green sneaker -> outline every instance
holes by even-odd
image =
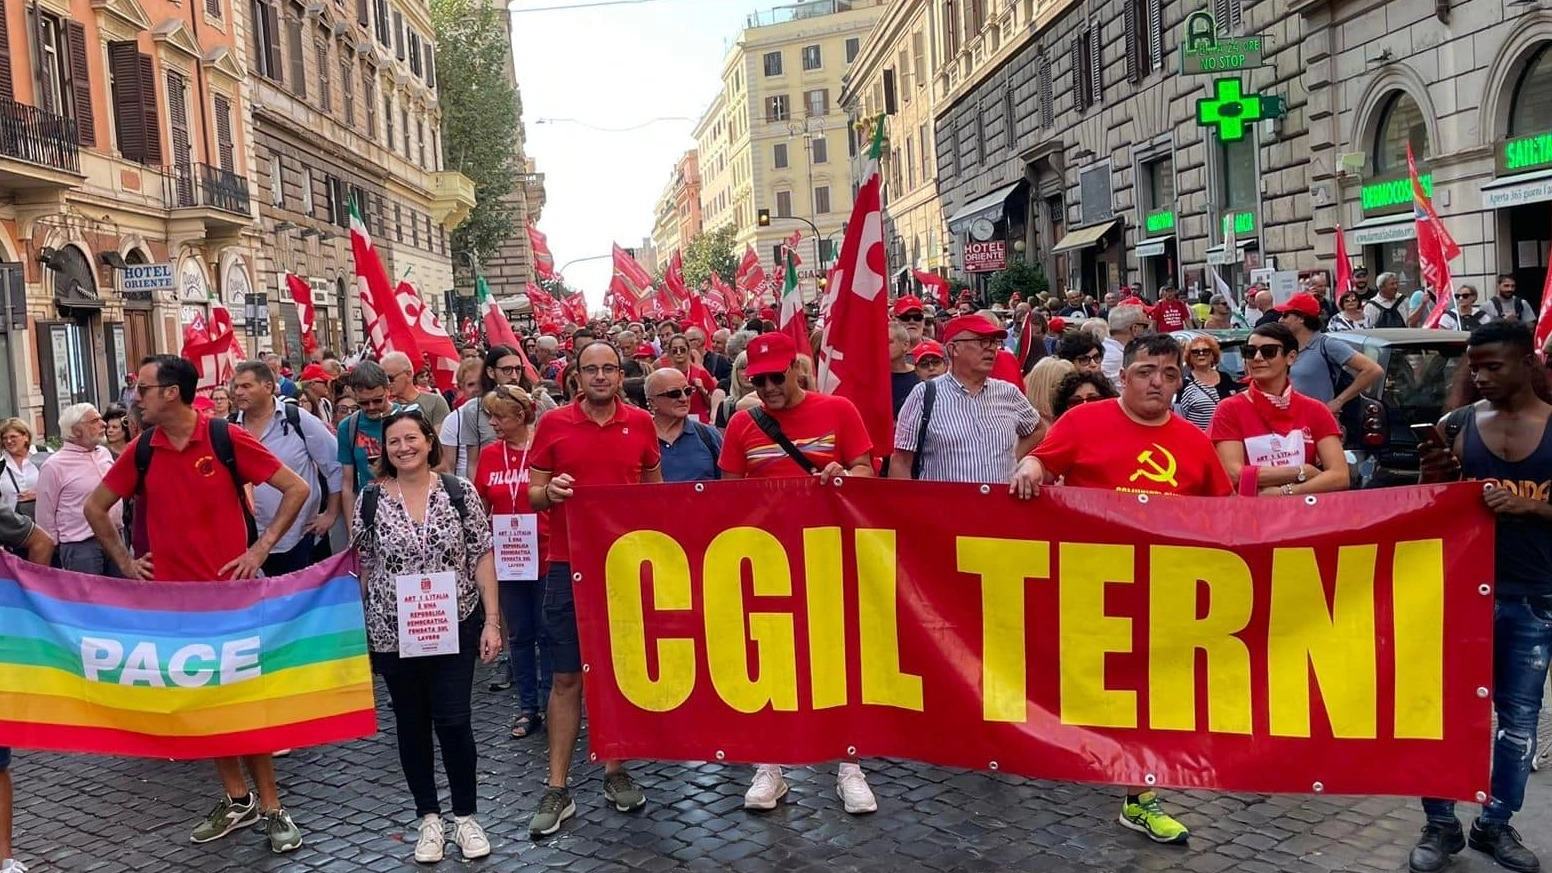
[[[194,830],[191,835],[191,842],[197,844],[207,843],[221,838],[236,830],[250,826],[258,822],[261,816],[257,798],[250,792],[244,801],[233,802],[230,798],[223,796],[203,821]]]
[[[647,801],[643,792],[637,787],[629,774],[624,769],[605,776],[604,798],[621,812],[630,812],[643,808]]]
[[[265,815],[264,828],[269,840],[272,851],[277,854],[293,851],[302,846],[302,835],[290,816],[284,809],[278,809]]]
[[[538,809],[530,823],[530,837],[537,838],[550,835],[558,831],[563,821],[575,814],[576,806],[567,788],[547,787],[540,801]]]
[[[1185,843],[1189,837],[1189,830],[1164,811],[1156,793],[1151,790],[1140,794],[1136,803],[1124,802],[1119,821],[1124,826],[1143,833],[1156,842],[1174,844]]]

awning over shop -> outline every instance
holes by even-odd
[[[1052,247],[1051,252],[1057,253],[1085,248],[1095,245],[1115,226],[1119,219],[1114,220],[1075,230],[1068,233]]]
[[[1552,168],[1500,178],[1480,186],[1482,200],[1484,208],[1497,209],[1552,200]]]
[[[1364,221],[1346,230],[1349,243],[1355,246],[1377,245],[1413,239],[1416,237],[1415,218],[1412,213],[1404,213],[1375,218]]]
[[[980,218],[985,218],[996,221],[1004,217],[1005,203],[1016,190],[1027,189],[1027,180],[1022,180],[1002,187],[974,200],[951,216],[947,222],[950,233],[959,233],[965,231],[971,223]]]

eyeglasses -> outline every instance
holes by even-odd
[[[610,364],[603,365],[589,365],[579,368],[579,372],[584,376],[591,378],[600,375],[608,376],[612,377],[620,373],[621,369],[618,365]]]
[[[950,345],[958,344],[971,345],[987,350],[998,348],[1001,346],[1001,341],[995,338],[976,337],[978,338],[955,340],[950,341]]]
[[[942,358],[935,356],[927,356],[917,360],[915,364],[919,367],[941,366],[944,362]]]
[[[918,313],[908,313],[897,316],[897,320],[903,322],[912,322],[919,323],[924,322],[925,317],[922,313],[916,312]]]
[[[1097,364],[1102,363],[1103,357],[1102,353],[1098,352],[1087,354],[1073,359],[1074,364]]]
[[[515,376],[521,373],[523,369],[521,365],[513,365],[511,366],[495,366],[494,369],[499,373],[506,376]]]
[[[143,384],[135,386],[135,390],[138,397],[143,399],[151,390],[172,387],[178,387],[171,384],[152,384],[148,385]]]
[[[750,382],[758,388],[763,388],[768,386],[781,386],[785,384],[787,377],[785,373],[774,373],[770,374],[762,374],[751,377]]]
[[[1093,402],[1103,401],[1107,398],[1099,394],[1082,396],[1074,396],[1070,398],[1067,404],[1068,408]]]
[[[1282,355],[1285,350],[1281,344],[1248,344],[1243,347],[1243,354],[1247,360],[1259,358],[1270,361],[1275,359]]]
[[[1475,295],[1471,293],[1458,293],[1453,295],[1455,299],[1460,300],[1472,299]]]
[[[680,400],[689,399],[693,394],[692,389],[686,387],[667,390],[653,395],[658,398],[666,398],[674,400]]]
[[[335,410],[337,414],[343,413],[346,414],[353,413],[360,410],[360,406],[355,404],[346,404],[340,403],[335,405]]]

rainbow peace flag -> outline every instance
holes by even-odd
[[[0,746],[109,755],[196,759],[262,753],[371,736],[377,728],[355,554],[351,551],[287,576],[237,582],[145,583],[53,570],[0,553]]]

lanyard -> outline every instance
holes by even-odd
[[[528,444],[524,446],[521,457],[517,476],[508,480],[507,485],[512,506],[516,508],[516,499],[518,491],[518,484],[524,477],[526,471],[529,451],[532,441],[531,436]],[[506,440],[502,440],[502,450],[504,467],[507,471],[511,469],[509,449],[509,445]]]
[[[427,492],[425,512],[422,524],[417,532],[417,526],[408,508],[407,496],[401,482],[400,487],[400,505],[412,534],[418,534],[420,545],[419,554],[423,561],[427,553],[429,544],[430,516],[432,508],[433,498],[436,488],[434,480]]]

